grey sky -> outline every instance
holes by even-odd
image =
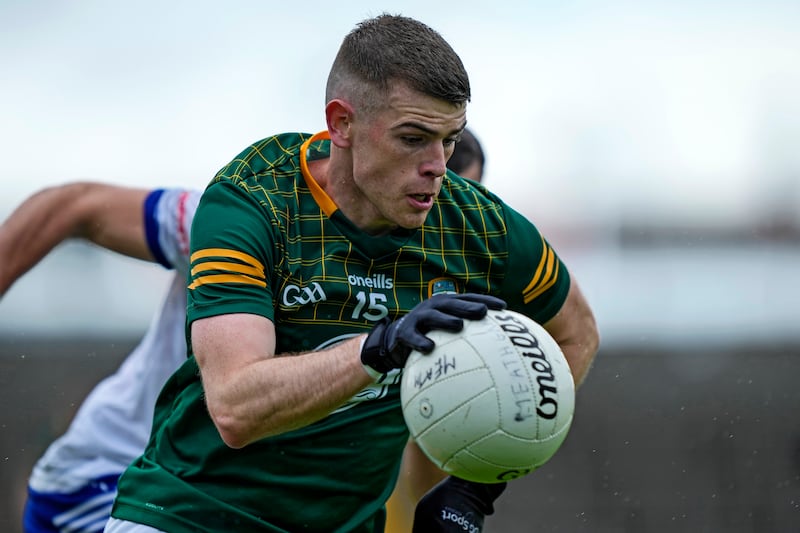
[[[204,185],[214,172],[251,141],[282,130],[323,130],[323,89],[327,70],[342,36],[360,19],[385,11],[415,16],[438,30],[455,46],[471,74],[474,95],[467,117],[489,153],[486,184],[523,211],[534,210],[543,224],[582,223],[640,215],[668,219],[679,212],[702,223],[746,222],[772,200],[800,202],[800,153],[791,139],[800,138],[800,9],[797,2],[542,2],[345,2],[334,10],[329,2],[206,1],[134,2],[32,0],[0,3],[0,149],[4,171],[0,215],[39,187],[79,177],[142,185]]]

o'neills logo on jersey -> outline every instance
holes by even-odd
[[[327,299],[326,295],[321,285],[317,282],[312,282],[309,286],[303,287],[291,284],[285,287],[282,294],[282,302],[284,306],[289,307],[304,305],[311,303],[316,303]]]
[[[384,274],[375,274],[370,277],[364,277],[353,275],[348,275],[348,282],[351,286],[360,287],[364,287],[380,289],[392,289],[394,285],[393,278],[388,277]]]

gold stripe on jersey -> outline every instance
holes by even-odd
[[[262,275],[264,271],[264,268],[260,261],[254,257],[250,255],[236,250],[220,248],[209,248],[200,250],[192,254],[190,258],[190,262],[193,263],[197,260],[210,257],[233,258],[249,264],[260,270]]]
[[[200,250],[192,254],[190,259],[192,267],[190,273],[193,280],[188,288],[193,289],[202,285],[235,283],[261,286],[266,288],[266,282],[263,264],[251,255],[235,250],[220,248],[209,248]],[[213,261],[202,261],[213,257]]]
[[[555,253],[542,236],[543,253],[539,264],[531,281],[523,291],[523,299],[526,304],[530,302],[553,286],[556,282],[558,278],[559,268],[559,263],[556,259]]]
[[[241,275],[215,274],[217,275],[208,275],[197,279],[188,286],[188,289],[194,289],[202,285],[213,284],[225,284],[234,283],[256,285],[262,287],[266,287],[266,282],[245,276]]]
[[[247,265],[235,264],[227,262],[212,261],[210,262],[201,263],[191,269],[191,275],[193,276],[198,273],[210,270],[227,270],[251,276],[263,278],[264,271],[261,269]]]

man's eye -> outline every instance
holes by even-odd
[[[458,140],[459,139],[451,138],[446,138],[448,139],[444,139],[443,143],[445,147],[447,147],[454,146]]]
[[[416,136],[403,136],[401,138],[403,142],[409,145],[416,145],[422,142],[422,137]]]

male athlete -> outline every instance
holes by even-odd
[[[460,330],[464,319],[480,319],[490,309],[510,307],[542,323],[561,346],[579,383],[596,352],[598,337],[591,310],[564,265],[534,225],[482,187],[447,173],[445,164],[465,126],[470,83],[459,57],[436,32],[411,18],[383,15],[362,22],[345,38],[329,74],[325,111],[327,129],[317,134],[289,133],[267,137],[244,150],[222,169],[203,194],[192,226],[187,314],[189,358],[168,380],[157,401],[151,437],[144,452],[123,472],[107,532],[267,531],[380,532],[385,524],[384,506],[394,486],[408,435],[399,405],[399,374],[411,349],[429,352],[433,346],[425,334],[433,329]],[[427,494],[415,509],[414,531],[480,530],[504,484],[471,484],[450,476]]]

